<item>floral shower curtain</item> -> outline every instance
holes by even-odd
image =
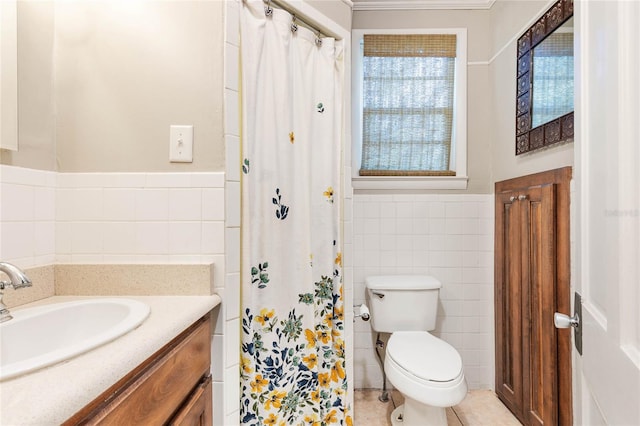
[[[242,283],[241,420],[242,425],[352,425],[346,401],[347,380],[345,370],[344,316],[340,229],[341,199],[340,188],[343,56],[342,42],[326,37],[317,44],[316,35],[302,27],[292,32],[292,15],[282,10],[273,8],[271,16],[266,16],[263,2],[245,0],[241,10],[243,131],[242,190]]]

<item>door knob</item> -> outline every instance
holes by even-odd
[[[578,328],[580,323],[580,318],[576,312],[571,318],[568,315],[556,312],[554,315],[554,323],[556,328],[567,328],[571,327]]]
[[[554,323],[556,328],[573,328],[574,344],[577,351],[582,356],[582,327],[581,323],[582,309],[582,299],[579,293],[575,292],[574,295],[574,314],[571,318],[567,315],[556,312],[554,315]]]

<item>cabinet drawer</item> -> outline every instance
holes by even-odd
[[[212,416],[212,382],[210,374],[201,383],[171,421],[169,423],[170,426],[212,426],[213,421]]]
[[[91,403],[75,416],[68,420],[65,425],[79,424],[86,425],[118,425],[165,424],[185,402],[200,382],[202,377],[208,376],[211,361],[210,348],[211,329],[209,316],[206,315],[135,370]]]

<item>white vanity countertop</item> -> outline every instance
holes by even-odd
[[[0,382],[0,425],[12,426],[27,425],[52,425],[62,423],[110,387],[221,302],[220,296],[215,295],[210,296],[122,296],[120,297],[138,300],[149,305],[151,309],[150,315],[139,327],[111,342],[66,361],[16,378]],[[15,308],[13,310],[40,305],[101,297],[55,296]]]

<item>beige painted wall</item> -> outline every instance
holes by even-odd
[[[490,107],[490,80],[488,62],[491,50],[491,33],[489,29],[489,11],[483,10],[468,11],[464,10],[415,10],[413,11],[354,11],[353,16],[353,29],[436,28],[467,28],[468,48],[468,82],[467,86],[468,98],[468,113],[467,160],[469,181],[467,191],[432,191],[437,192],[472,193],[492,193],[491,168]]]
[[[21,2],[18,21],[19,42],[19,152],[2,151],[2,164],[66,172],[109,172],[224,171],[223,107],[223,57],[224,1],[133,2],[118,0],[106,2]],[[194,125],[194,163],[170,163],[168,157],[169,127],[172,123]]]
[[[566,144],[518,156],[515,155],[515,113],[516,73],[516,48],[517,38],[553,3],[548,1],[527,1],[497,0],[490,11],[493,45],[492,56],[497,55],[490,65],[492,112],[492,153],[491,157],[492,171],[492,183],[511,178],[570,165],[573,165],[573,143]]]
[[[345,29],[350,30],[352,25],[352,12],[350,7],[346,3],[341,0],[307,0],[308,4]]]
[[[224,171],[223,110],[223,24],[224,3],[219,1],[130,2],[125,1],[56,3],[56,86],[57,120],[56,131],[58,170],[64,172],[105,172]],[[194,125],[193,164],[170,163],[168,157],[169,128],[171,124]]]

